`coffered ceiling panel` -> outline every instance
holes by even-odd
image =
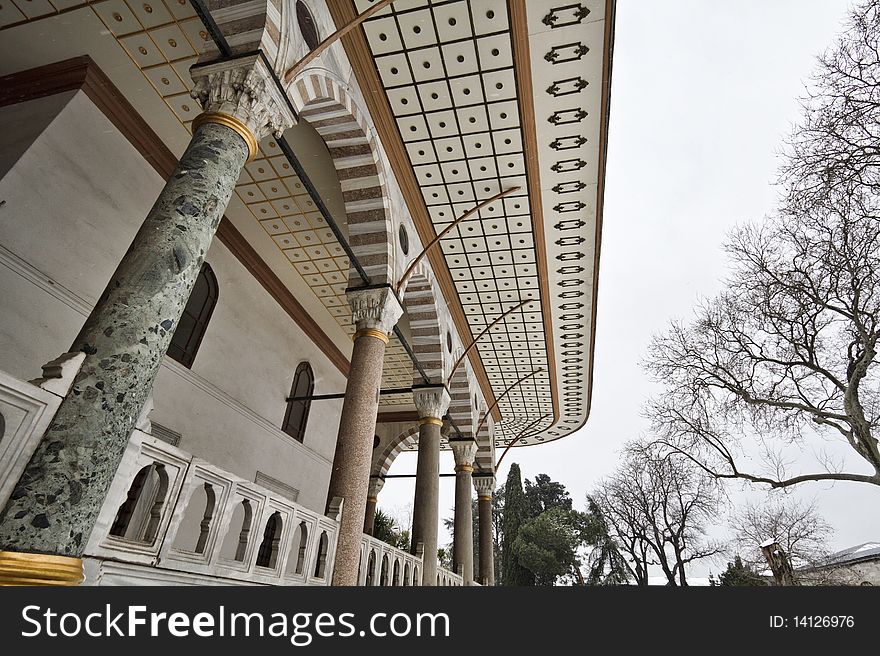
[[[504,190],[519,188],[452,230],[441,246],[457,293],[474,336],[517,303],[532,300],[489,331],[477,347],[504,419],[497,425],[496,446],[533,444],[562,437],[583,425],[589,409],[598,247],[610,64],[610,13],[604,2],[565,3],[542,0],[433,0],[397,1],[364,23],[363,32],[434,232],[438,233],[474,205]],[[358,14],[371,6],[374,0],[353,0]]]

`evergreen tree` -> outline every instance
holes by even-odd
[[[378,509],[377,508],[374,523],[373,536],[378,539],[394,547],[405,550],[408,548],[410,540],[410,534],[409,530],[400,530],[395,520],[389,515]]]
[[[728,562],[727,569],[720,574],[717,580],[710,576],[710,584],[714,586],[751,586],[766,585],[766,583],[753,568],[743,563],[739,555],[736,555],[733,562]]]
[[[505,486],[504,499],[504,510],[502,522],[503,535],[502,540],[502,567],[503,585],[510,586],[535,586],[535,576],[531,571],[522,565],[513,548],[514,543],[522,526],[529,518],[527,501],[523,489],[520,468],[515,462],[510,468]]]
[[[533,518],[538,517],[541,513],[554,508],[560,508],[567,510],[572,510],[572,501],[569,493],[563,484],[552,480],[545,474],[538,474],[533,481],[526,479],[524,490],[529,516]]]

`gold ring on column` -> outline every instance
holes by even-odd
[[[442,427],[443,423],[443,420],[438,418],[432,417],[419,418],[419,425],[423,425],[430,424],[440,426]]]
[[[461,465],[456,465],[455,470],[456,473],[462,472],[469,473],[473,473],[474,469],[472,465],[463,464]]]
[[[53,555],[0,551],[0,585],[5,586],[75,586],[82,582],[84,576],[81,558]]]
[[[478,500],[483,501],[492,501],[493,497],[492,496],[482,495],[478,495]]]
[[[247,145],[249,153],[248,161],[254,160],[258,152],[258,141],[256,137],[249,127],[236,117],[220,112],[208,111],[200,114],[193,120],[192,127],[193,134],[202,125],[206,123],[215,123],[226,127],[234,131],[242,137]]]
[[[353,336],[353,340],[355,341],[361,337],[367,336],[376,338],[381,340],[387,345],[389,342],[389,338],[387,334],[382,331],[374,329],[369,328],[367,329],[358,330]]]

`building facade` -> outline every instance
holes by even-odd
[[[65,584],[158,583],[303,585],[492,585],[492,548],[483,548],[474,568],[471,503],[479,495],[480,545],[491,545],[491,503],[495,466],[507,449],[559,439],[581,428],[589,413],[613,30],[613,2],[554,3],[543,0],[311,0],[11,0],[0,5],[0,434],[0,582]],[[369,535],[384,477],[403,450],[419,451],[411,550],[392,549]],[[448,449],[456,456],[455,572],[437,566],[439,453]]]

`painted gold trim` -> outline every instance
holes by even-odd
[[[192,122],[193,135],[199,127],[207,123],[215,123],[228,128],[234,131],[242,137],[247,145],[249,153],[248,161],[253,160],[257,155],[259,148],[257,138],[247,125],[237,118],[231,115],[220,112],[212,111],[200,113]]]
[[[368,496],[367,499],[368,502],[377,503],[378,500],[377,497],[373,496]]]
[[[478,495],[478,500],[481,501],[492,501],[493,499],[494,498],[490,495]]]
[[[54,555],[25,553],[6,551],[0,551],[0,586],[74,586],[79,584],[84,580],[83,565],[81,558]]]
[[[419,425],[435,425],[443,427],[443,420],[438,418],[432,417],[425,417],[419,419]]]
[[[470,465],[462,464],[464,465],[456,465],[454,471],[457,473],[473,473],[474,467]]]
[[[356,341],[362,337],[373,337],[382,341],[387,345],[389,342],[389,338],[387,334],[379,330],[367,328],[367,329],[358,330],[353,336],[353,340]]]

